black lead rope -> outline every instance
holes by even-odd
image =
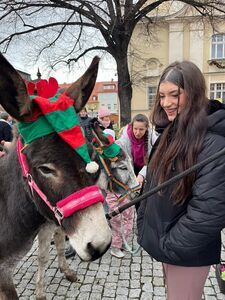
[[[138,197],[130,202],[120,206],[112,212],[106,214],[106,218],[110,220],[112,217],[116,216],[121,213],[125,210],[139,202],[165,188],[181,179],[185,176],[186,176],[200,168],[206,165],[215,160],[221,156],[225,154],[225,148],[223,148],[223,149],[214,154],[207,158],[184,171],[175,176],[147,192]]]

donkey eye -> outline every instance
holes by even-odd
[[[127,170],[127,167],[125,166],[119,166],[118,168],[121,170]]]
[[[55,169],[46,165],[41,165],[43,166],[39,166],[38,169],[43,175],[49,175],[53,174],[52,175],[56,174],[56,173]]]
[[[127,170],[127,166],[123,164],[118,164],[114,163],[116,164],[111,167],[113,168],[123,170]]]

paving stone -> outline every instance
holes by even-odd
[[[141,285],[140,280],[132,280],[131,283],[131,288],[133,289],[137,288],[135,289],[139,289]]]
[[[98,293],[91,293],[90,296],[89,300],[102,300],[102,295]]]
[[[129,292],[129,299],[134,299],[135,298],[140,299],[141,289],[131,289]]]
[[[118,287],[116,291],[117,296],[118,295],[121,295],[128,296],[129,290],[128,288],[124,287]]]
[[[118,274],[117,276],[115,275],[108,275],[106,281],[109,282],[118,282]]]
[[[127,296],[121,295],[117,295],[115,299],[116,300],[127,300]]]

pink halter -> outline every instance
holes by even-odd
[[[48,201],[47,197],[39,188],[33,179],[31,174],[29,172],[29,168],[27,163],[26,156],[22,152],[22,148],[23,146],[20,138],[18,138],[17,145],[17,153],[22,172],[23,177],[27,179],[28,184],[31,190],[32,194],[34,190],[39,196],[53,212],[60,226],[63,218],[71,216],[75,212],[85,208],[99,202],[104,202],[104,198],[99,187],[96,185],[89,186],[82,189],[57,202],[56,206],[52,206],[52,204]]]

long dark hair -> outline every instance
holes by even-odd
[[[171,172],[174,166],[177,172],[181,172],[192,166],[196,163],[198,154],[201,150],[207,126],[207,111],[208,101],[206,95],[206,87],[204,78],[202,73],[196,65],[188,61],[176,62],[168,66],[164,71],[159,81],[155,104],[153,109],[152,118],[153,125],[159,128],[165,128],[162,134],[157,148],[150,162],[150,169],[157,183],[159,184],[165,181],[171,176]],[[187,95],[187,102],[185,107],[176,117],[173,122],[169,121],[165,112],[160,104],[159,88],[161,83],[166,81],[170,82],[178,86],[178,92],[180,88],[184,89]],[[195,178],[195,173],[181,179],[175,186],[171,197],[175,203],[183,203],[190,194]]]
[[[133,126],[134,122],[140,122],[144,123],[146,127],[146,131],[143,137],[144,141],[144,160],[145,164],[147,164],[148,158],[148,147],[149,131],[149,120],[145,115],[141,114],[138,114],[134,116],[131,123],[132,129],[132,133],[133,131]]]

